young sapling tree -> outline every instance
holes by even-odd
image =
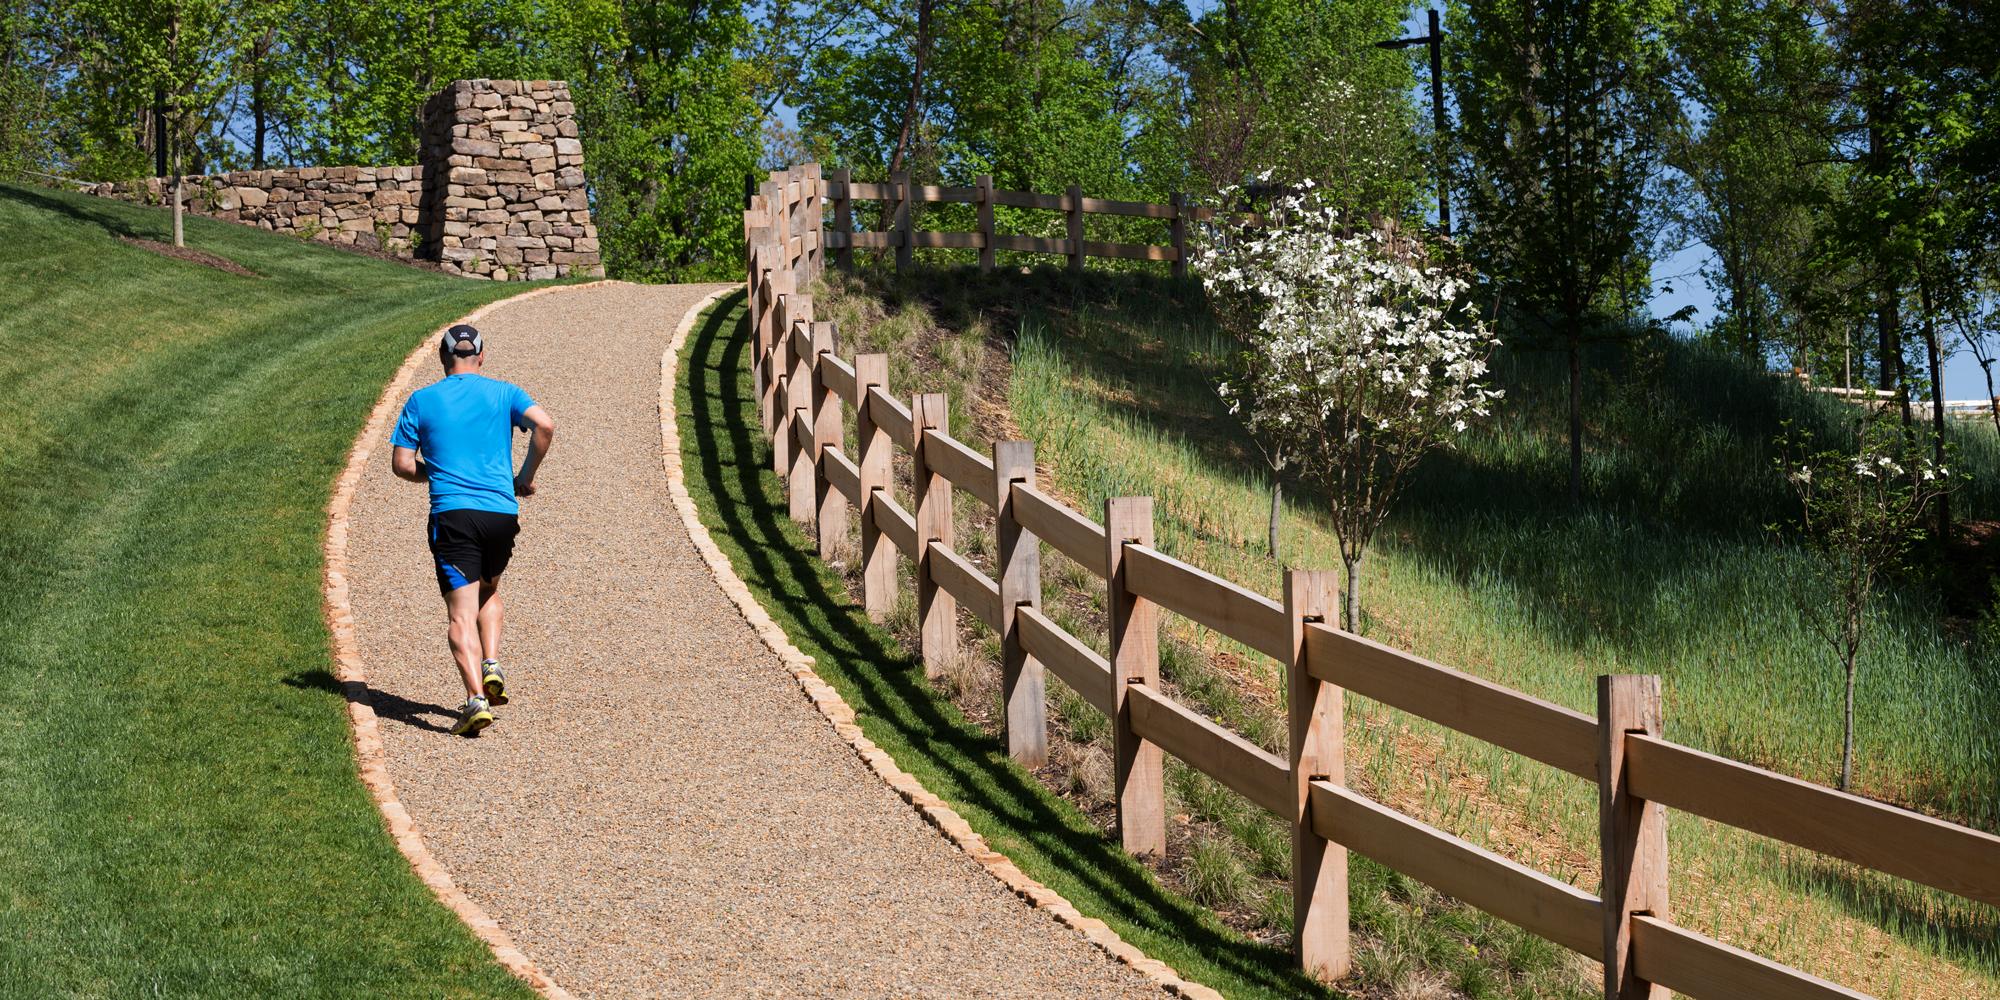
[[[1896,419],[1879,414],[1859,422],[1855,449],[1815,449],[1811,432],[1801,431],[1782,436],[1779,466],[1800,501],[1799,526],[1815,559],[1804,562],[1794,577],[1794,591],[1803,624],[1830,648],[1844,673],[1843,732],[1839,787],[1846,791],[1852,783],[1855,740],[1854,711],[1858,663],[1864,646],[1876,587],[1883,575],[1902,565],[1911,547],[1924,538],[1923,520],[1926,510],[1951,490],[1947,468],[1923,453],[1923,443],[1907,434]]]
[[[1261,224],[1241,226],[1220,217],[1200,234],[1194,264],[1224,323],[1244,345],[1220,391],[1275,466],[1280,456],[1327,494],[1346,576],[1345,627],[1360,631],[1359,571],[1367,548],[1422,456],[1462,433],[1502,395],[1482,381],[1496,336],[1464,300],[1470,286],[1459,269],[1437,261],[1437,248],[1387,227],[1355,227],[1345,212],[1310,182],[1274,199]]]

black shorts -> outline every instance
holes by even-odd
[[[507,568],[519,528],[516,515],[473,509],[453,509],[431,514],[428,523],[429,550],[433,555],[440,591],[448,592],[478,581],[496,581]]]

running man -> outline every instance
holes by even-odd
[[[497,592],[518,532],[518,497],[534,495],[534,476],[553,443],[554,421],[521,387],[480,375],[484,359],[483,337],[470,325],[451,326],[438,345],[445,378],[413,393],[403,407],[392,437],[394,474],[406,480],[429,483],[430,507],[427,535],[448,617],[448,643],[468,695],[451,733],[472,736],[493,722],[492,706],[508,703],[505,681],[499,662],[503,607]],[[512,468],[511,431],[514,427],[532,432],[527,454],[518,474]]]

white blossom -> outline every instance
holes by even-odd
[[[1241,304],[1249,314],[1251,364],[1217,388],[1235,413],[1243,415],[1253,431],[1263,433],[1309,411],[1322,419],[1347,420],[1380,438],[1429,440],[1466,432],[1471,418],[1487,416],[1501,392],[1482,382],[1495,334],[1459,301],[1470,286],[1459,274],[1413,255],[1394,235],[1375,228],[1352,229],[1314,184],[1305,181],[1297,192],[1278,198],[1267,213],[1267,225],[1239,227],[1223,219],[1208,226],[1193,262],[1212,298]]]

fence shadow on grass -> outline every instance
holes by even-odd
[[[1930,891],[1854,865],[1796,849],[1780,849],[1773,845],[1762,845],[1774,880],[1811,890],[1816,896],[1829,900],[1852,917],[1877,926],[1921,949],[1945,956],[1952,961],[1990,971],[2000,969],[2000,924],[1996,924],[1996,908]]]
[[[746,369],[747,331],[741,293],[720,303],[695,329],[686,370],[679,374],[687,395],[681,416],[697,458],[688,465],[691,490],[722,526],[718,541],[776,620],[853,706],[866,734],[961,812],[994,846],[1046,880],[1092,916],[1111,919],[1134,944],[1152,951],[1150,938],[1172,942],[1238,982],[1273,994],[1335,996],[1296,971],[1288,954],[1241,939],[1205,910],[1164,891],[1142,867],[1084,817],[1004,755],[996,739],[980,731],[924,682],[920,663],[887,632],[869,622],[835,573],[817,559],[804,532],[789,520],[757,424]],[[1179,971],[1200,981],[1205,970],[1182,961]]]

